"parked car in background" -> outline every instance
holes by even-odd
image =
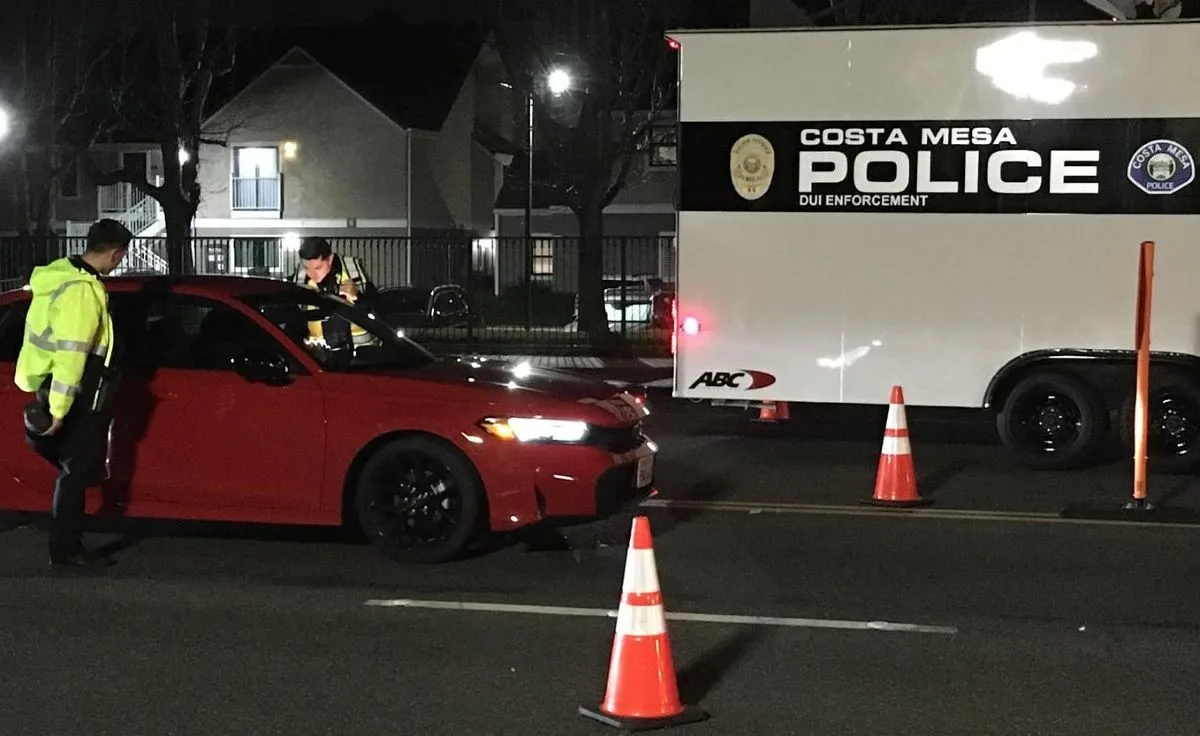
[[[388,324],[398,327],[464,327],[470,325],[480,325],[482,321],[480,314],[472,308],[466,289],[460,285],[446,284],[430,288],[412,287],[395,287],[379,290],[371,305],[376,314]]]
[[[628,328],[651,328],[669,330],[673,327],[673,312],[675,297],[674,285],[653,275],[625,279],[607,278],[603,280],[603,296],[605,310],[610,329],[619,331],[623,323]],[[578,320],[578,299],[577,297],[574,319]]]
[[[458,555],[483,534],[601,519],[651,495],[657,446],[643,433],[644,399],[600,381],[515,363],[436,357],[363,308],[285,281],[231,276],[139,277],[108,279],[124,378],[104,466],[88,497],[88,512],[134,517],[358,527],[393,560],[436,563]],[[24,444],[20,421],[0,423],[0,510],[48,512],[54,479],[52,468]],[[14,290],[0,295],[0,416],[16,417],[27,398],[12,382],[31,294]],[[369,345],[348,338],[353,324],[370,333]]]

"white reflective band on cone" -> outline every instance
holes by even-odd
[[[895,430],[907,428],[905,409],[903,405],[895,404],[890,404],[887,416],[885,428]]]
[[[887,455],[907,455],[911,454],[910,442],[908,437],[903,437],[885,436],[882,448],[882,454]]]
[[[628,548],[622,589],[622,593],[655,593],[660,592],[659,583],[652,549],[637,549],[632,546]]]
[[[622,604],[619,609],[615,629],[616,635],[631,636],[660,636],[666,634],[666,626],[664,609],[662,605],[644,606],[638,606]]]

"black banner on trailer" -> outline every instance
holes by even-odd
[[[1118,119],[777,122],[741,122],[681,123],[679,145],[680,211],[1161,214],[1200,214],[1200,191],[1192,152],[1200,152],[1200,118],[1160,118],[1152,119]]]

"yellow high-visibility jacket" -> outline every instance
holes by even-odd
[[[71,258],[63,258],[33,270],[30,281],[33,297],[26,318],[26,332],[16,366],[15,383],[23,392],[34,393],[50,376],[49,411],[56,418],[65,418],[80,390],[88,355],[103,356],[106,368],[112,359],[113,327],[108,308],[108,294],[103,284],[92,273],[72,263]]]

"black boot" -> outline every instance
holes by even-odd
[[[112,565],[114,561],[80,546],[73,552],[66,553],[52,549],[50,555],[50,565],[55,568],[82,569],[103,569]]]

